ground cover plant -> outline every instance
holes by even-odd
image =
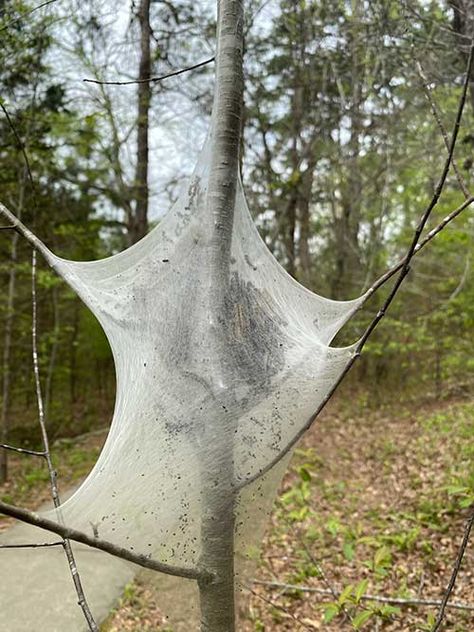
[[[257,581],[249,586],[250,612],[242,623],[242,629],[249,632],[280,630],[408,630],[431,630],[438,603],[450,574],[463,524],[472,505],[472,459],[473,405],[467,400],[414,403],[401,409],[392,405],[376,411],[363,405],[353,406],[354,395],[344,402],[344,392],[339,401],[326,412],[298,449],[280,490],[255,577]],[[116,611],[104,625],[104,632],[124,630],[186,630],[186,620],[168,621],[160,583],[147,573],[127,589]],[[474,622],[472,551],[468,551],[452,601],[468,607],[448,610],[444,629],[469,632]],[[370,596],[387,598],[389,603],[371,600]],[[364,417],[364,425],[354,413],[354,409]]]

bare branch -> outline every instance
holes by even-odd
[[[28,228],[4,205],[0,201],[0,214],[4,216],[11,224],[11,228],[15,230],[20,234],[36,249],[40,252],[51,266],[55,269],[55,259],[52,253],[42,241]]]
[[[0,28],[0,32],[7,29],[7,28],[35,12],[57,1],[58,0],[48,0],[44,2],[28,11],[23,12],[18,16],[9,21]]]
[[[420,61],[417,59],[415,64],[423,86],[425,95],[429,103],[434,118],[441,132],[447,150],[449,151],[449,137],[441,118],[440,113],[432,95],[430,86],[422,65]],[[452,164],[460,187],[466,199],[468,199],[471,195],[467,187],[463,177],[453,156]]]
[[[37,335],[37,315],[36,282],[37,271],[36,258],[37,252],[36,247],[48,258],[52,259],[51,253],[28,229],[24,228],[23,234],[28,235],[30,242],[37,245],[33,248],[32,259],[31,293],[32,299],[32,350],[33,366],[36,390],[39,422],[43,441],[44,453],[49,473],[51,494],[56,508],[60,507],[60,500],[57,485],[57,474],[52,463],[46,426],[39,370]],[[68,563],[71,575],[78,599],[78,603],[86,620],[90,632],[98,632],[98,627],[94,619],[84,592],[80,576],[70,542],[66,538],[63,543],[63,547]],[[25,167],[33,192],[33,207],[36,212],[36,196],[35,185],[25,145],[22,141],[4,104],[0,102],[0,106],[5,116],[24,159]],[[22,225],[19,219],[13,216],[6,210],[12,225],[19,232]]]
[[[312,626],[310,627],[300,619],[292,613],[282,606],[271,600],[259,594],[249,587],[247,587],[248,589],[254,596],[268,604],[284,613],[305,629],[310,631],[316,629]]]
[[[442,600],[428,599],[390,597],[375,595],[365,593],[360,600],[403,606],[401,607],[426,607],[441,606]],[[251,583],[281,590],[293,590],[308,593],[318,594],[334,598],[334,594],[333,590],[326,589],[301,585],[288,584],[277,582],[270,582],[256,579]],[[461,602],[453,601],[446,606],[454,609],[470,611],[474,611],[474,604],[470,604]],[[336,599],[339,597],[342,591],[337,590],[336,593]]]
[[[34,182],[31,169],[30,163],[26,152],[25,145],[22,141],[14,125],[9,113],[4,104],[0,100],[0,107],[4,114],[7,120],[7,122],[14,136],[17,143],[18,148],[22,154],[25,164],[30,182],[34,190]]]
[[[8,450],[9,451],[13,451],[17,453],[33,456],[44,457],[47,455],[44,451],[37,451],[21,448],[19,448],[5,444],[0,444],[0,449]]]
[[[308,558],[315,567],[321,579],[329,592],[333,597],[335,601],[337,601],[339,594],[327,577],[320,563],[314,556],[302,537],[299,537],[293,525],[285,516],[287,524],[293,533],[295,537],[298,537],[299,541],[302,545]],[[344,604],[342,604],[342,612],[345,620],[352,623],[353,619],[351,615]]]
[[[390,272],[389,278],[398,272],[400,273],[382,306],[367,327],[359,341],[353,355],[347,364],[339,378],[314,413],[296,434],[271,461],[268,465],[240,485],[239,489],[247,486],[269,471],[296,445],[325,407],[360,356],[368,340],[383,319],[409,272],[412,259],[421,248],[420,238],[433,210],[437,206],[447,178],[452,161],[465,105],[474,59],[474,45],[472,42],[461,96],[459,100],[458,109],[450,141],[449,151],[434,193],[423,213],[416,229],[411,243],[405,256],[395,270]],[[362,306],[383,283],[376,283],[366,294]],[[454,213],[458,214],[473,202],[473,198],[469,198]],[[448,223],[444,222],[443,227]]]
[[[437,632],[440,630],[445,614],[446,607],[453,607],[453,603],[448,602],[454,589],[459,571],[467,548],[474,523],[474,510],[472,510],[469,518],[466,524],[463,538],[452,572],[450,580],[446,589],[441,603],[436,622],[431,632]]]
[[[474,202],[474,196],[464,200],[466,201],[449,214],[434,228],[426,235],[426,237],[417,244],[415,250],[415,255],[419,252],[453,220],[457,217]],[[399,271],[401,270],[406,261],[406,256],[375,281],[369,290],[368,295],[366,300]]]
[[[75,541],[124,559],[140,566],[166,574],[186,578],[212,582],[213,575],[203,570],[179,567],[159,562],[145,555],[138,554],[105,540],[89,536],[82,532],[53,521],[28,510],[0,501],[0,513],[4,514],[37,527],[57,534],[65,539]]]
[[[65,545],[63,541],[57,541],[59,542],[45,543],[37,544],[33,543],[19,544],[6,544],[0,545],[0,550],[15,549],[43,548],[61,546]]]
[[[122,81],[103,81],[87,78],[82,80],[84,82],[103,85],[116,85],[120,86],[127,85],[132,85],[144,83],[152,83],[161,81],[168,78],[180,75],[184,73],[192,71],[207,65],[215,61],[215,56],[198,63],[192,66],[177,70],[161,76],[146,78],[148,79],[142,79]]]
[[[38,416],[42,437],[44,449],[44,455],[46,460],[50,481],[51,494],[55,508],[59,508],[61,504],[57,483],[57,475],[52,462],[46,425],[43,399],[41,385],[39,368],[37,334],[37,302],[36,287],[37,265],[37,251],[33,248],[32,257],[32,279],[31,283],[32,301],[32,347],[33,367],[37,399],[38,412]],[[93,632],[98,632],[98,628],[91,611],[86,598],[70,542],[66,538],[63,543],[64,550],[69,566],[72,578],[78,598],[78,603],[82,610],[89,628]]]

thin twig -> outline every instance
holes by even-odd
[[[311,631],[315,629],[314,626],[309,627],[309,626],[284,607],[277,603],[256,592],[252,588],[248,587],[247,588],[254,596],[275,608],[283,612],[297,623],[307,630]]]
[[[39,369],[37,337],[37,313],[36,280],[37,271],[36,260],[36,248],[34,247],[32,253],[32,268],[31,285],[32,307],[32,349],[33,367],[37,399],[38,417],[43,441],[44,455],[47,464],[50,481],[51,494],[56,508],[60,507],[60,502],[57,485],[57,474],[52,464],[46,427]],[[94,619],[87,601],[85,595],[70,542],[65,538],[63,547],[69,566],[71,575],[78,599],[78,603],[86,620],[90,632],[98,632],[98,627]],[[27,173],[33,192],[33,207],[36,212],[36,189],[25,145],[22,141],[4,104],[0,102],[0,106],[5,116],[23,157]],[[16,217],[12,224],[17,230],[16,223],[20,221]],[[30,239],[34,246],[35,238]],[[38,248],[43,251],[42,243]]]
[[[423,213],[416,229],[407,253],[395,270],[390,272],[389,278],[398,272],[400,272],[390,292],[376,315],[369,324],[359,341],[352,356],[346,365],[340,376],[314,413],[294,436],[270,462],[258,472],[241,483],[239,489],[247,486],[269,471],[296,445],[325,407],[341,384],[361,354],[368,340],[385,316],[400,288],[409,272],[411,260],[420,249],[420,238],[433,210],[437,205],[444,187],[450,168],[459,131],[466,100],[469,83],[474,60],[474,44],[471,44],[469,58],[462,93],[459,101],[457,114],[452,132],[449,151],[434,193]],[[364,301],[359,308],[369,299],[382,283],[376,283],[365,295]],[[464,203],[465,207],[473,202],[472,197]]]
[[[25,145],[21,139],[11,118],[9,113],[4,104],[0,100],[0,107],[4,114],[7,120],[9,127],[13,134],[17,143],[18,148],[21,152],[24,160],[30,182],[34,191],[35,188],[30,163],[26,152]]]
[[[0,231],[3,230],[14,230],[16,229],[12,226],[0,226]]]
[[[454,589],[459,571],[466,551],[474,524],[474,510],[472,510],[471,515],[466,524],[463,539],[457,555],[449,582],[441,602],[436,622],[431,632],[437,632],[440,630],[445,614],[446,607],[453,607],[453,602],[449,603],[449,600]]]
[[[430,86],[422,65],[420,61],[417,58],[415,65],[418,71],[424,90],[425,95],[428,101],[434,118],[441,132],[447,150],[449,151],[449,137],[446,129],[442,121],[441,116],[435,101],[432,95]],[[459,169],[456,161],[453,156],[452,165],[460,187],[466,199],[468,199],[471,195],[467,187],[464,179]]]
[[[415,249],[415,254],[417,254],[436,236],[452,221],[456,218],[466,209],[474,203],[474,196],[467,199],[458,207],[450,213],[434,228],[428,233],[423,240],[418,243]],[[368,295],[366,300],[378,290],[383,285],[397,273],[404,265],[406,260],[406,256],[376,280],[372,285],[368,291]]]
[[[126,560],[148,569],[154,570],[165,574],[204,581],[212,581],[215,577],[206,571],[194,568],[179,567],[159,562],[145,555],[137,554],[129,550],[102,539],[90,536],[80,531],[71,528],[25,509],[0,501],[0,513],[4,514],[36,527],[55,533],[65,539],[78,542]]]
[[[0,28],[0,32],[7,29],[13,24],[14,24],[35,12],[57,1],[58,0],[48,0],[44,2],[28,11],[23,12],[18,16],[9,21]]]
[[[7,444],[0,444],[0,449],[17,452],[18,453],[28,455],[42,457],[46,457],[46,453],[43,451],[38,451],[15,447]]]
[[[44,407],[39,369],[37,331],[37,302],[36,287],[37,265],[36,249],[32,250],[32,280],[31,284],[32,300],[32,345],[33,367],[37,399],[38,412],[38,416],[42,437],[45,455],[50,481],[50,486],[53,502],[56,509],[60,507],[61,503],[57,483],[57,473],[53,466],[49,444],[49,440],[46,428]],[[72,578],[78,598],[78,603],[82,610],[90,630],[93,632],[98,632],[98,628],[86,599],[84,591],[71,545],[68,539],[64,539],[64,550],[69,566]]]
[[[144,79],[121,81],[104,81],[87,78],[83,79],[83,82],[104,85],[115,85],[119,86],[140,84],[144,83],[157,82],[161,81],[165,79],[180,75],[184,73],[192,71],[207,65],[215,61],[215,56],[191,66],[171,72],[161,76],[152,77]]]
[[[56,268],[56,260],[53,254],[41,240],[28,228],[3,204],[0,201],[0,212],[7,220],[11,222],[12,228],[20,234],[37,250],[41,253],[51,267],[54,269]]]
[[[401,606],[404,607],[436,607],[442,604],[442,600],[430,599],[412,598],[390,597],[370,594],[366,593],[359,598],[362,600]],[[271,588],[289,590],[293,590],[308,593],[312,593],[335,598],[332,590],[308,586],[266,581],[256,579],[251,583]],[[474,611],[474,604],[454,601],[447,604],[447,607],[454,609],[470,611]],[[342,593],[342,591],[336,591],[336,600]]]
[[[335,601],[337,601],[339,594],[327,577],[319,561],[315,558],[303,538],[296,534],[296,531],[292,523],[291,523],[284,514],[285,521],[293,533],[294,536],[298,538],[311,562],[315,567],[327,589],[333,597]],[[352,623],[353,619],[350,613],[344,604],[342,604],[342,613],[345,620]]]
[[[58,542],[35,544],[36,543],[19,544],[0,544],[0,550],[13,549],[20,549],[41,548],[54,547],[59,546],[63,546],[64,542],[62,541],[56,541]]]

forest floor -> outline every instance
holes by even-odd
[[[283,481],[264,544],[261,562],[248,589],[247,617],[239,625],[239,632],[272,632],[316,630],[331,632],[359,629],[376,632],[431,630],[436,608],[419,605],[411,607],[382,603],[368,597],[373,595],[421,600],[440,598],[447,583],[474,496],[474,404],[462,400],[414,407],[388,407],[375,411],[364,406],[363,398],[356,404],[339,402],[326,411],[296,452],[291,467]],[[102,632],[192,631],[189,621],[194,596],[164,581],[161,575],[143,572],[126,589],[116,609],[101,627]],[[46,472],[34,459],[13,457],[11,461],[13,483],[0,488],[2,498],[34,509],[48,497]],[[106,433],[61,442],[53,448],[63,488],[69,487],[86,474],[97,457]],[[469,546],[452,599],[474,605],[474,547]],[[454,632],[474,631],[474,610],[449,609],[444,629]],[[186,623],[168,624],[164,613],[172,601]],[[12,521],[0,518],[0,530]]]

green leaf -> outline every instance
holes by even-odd
[[[352,544],[346,541],[343,545],[343,552],[344,556],[348,561],[352,561],[353,560],[355,556],[355,552],[354,548]]]
[[[362,597],[365,593],[367,589],[368,585],[368,580],[366,579],[360,582],[357,586],[354,592],[356,603],[359,603]]]
[[[383,546],[377,550],[374,556],[374,567],[385,567],[391,564],[391,552],[387,546]]]
[[[311,475],[309,471],[304,467],[301,467],[299,470],[299,474],[302,480],[306,482],[310,482],[311,480]]]
[[[337,519],[338,518],[330,518],[326,524],[326,527],[330,534],[335,537],[341,529],[341,525]]]
[[[352,593],[354,588],[354,584],[348,584],[350,585],[346,586],[339,596],[338,601],[341,604],[343,604],[348,601],[348,600]]]
[[[389,617],[392,615],[396,615],[401,614],[401,611],[399,607],[397,607],[389,605],[383,605],[379,610],[381,616],[385,617]]]
[[[339,612],[339,608],[338,605],[334,604],[330,604],[325,608],[324,615],[324,623],[330,623]]]
[[[366,610],[365,611],[359,612],[352,620],[353,627],[357,630],[361,629],[369,620],[373,615],[374,613],[370,611]]]

